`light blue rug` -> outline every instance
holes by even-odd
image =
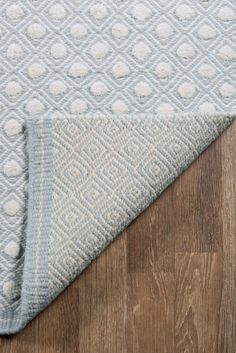
[[[236,116],[235,83],[235,52],[233,38],[235,30],[235,1],[218,0],[198,1],[127,0],[91,1],[67,0],[61,1],[7,1],[2,4],[0,15],[0,75],[1,79],[0,102],[0,192],[0,334],[16,333],[52,301],[113,239],[197,158],[200,153],[229,126]]]

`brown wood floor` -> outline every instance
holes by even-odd
[[[16,336],[0,338],[0,353],[7,353],[198,353],[236,353],[236,121],[180,178],[119,237],[102,254],[63,294],[21,332]]]

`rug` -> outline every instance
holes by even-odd
[[[102,1],[71,0],[67,1],[7,0],[1,5],[0,22],[0,74],[1,80],[0,103],[0,193],[0,334],[9,334],[18,332],[64,290],[73,280],[108,244],[176,179],[230,124],[236,116],[235,83],[235,4],[233,0],[172,1],[156,0],[115,0]]]

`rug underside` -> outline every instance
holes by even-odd
[[[215,140],[234,119],[235,114],[224,114],[204,115],[198,114],[166,116],[138,114],[134,115],[100,115],[45,117],[28,119],[27,125],[29,165],[29,191],[26,238],[26,250],[23,273],[19,281],[21,287],[20,304],[16,310],[7,309],[0,312],[0,333],[14,333],[21,329],[65,289],[79,273],[136,217],[198,157],[201,152]]]

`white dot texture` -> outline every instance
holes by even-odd
[[[72,64],[68,71],[69,76],[73,77],[74,78],[82,77],[86,76],[89,72],[89,69],[87,64],[81,62],[77,62],[77,63]]]
[[[158,108],[158,113],[162,115],[170,115],[174,113],[174,109],[173,108],[170,104],[166,103],[161,103]]]
[[[26,103],[26,110],[30,113],[35,114],[40,113],[44,110],[44,106],[42,102],[35,98],[30,100]]]
[[[13,81],[8,83],[5,90],[6,94],[10,97],[15,97],[19,95],[23,92],[23,89],[19,83],[15,81]]]
[[[3,285],[3,293],[6,298],[7,296],[7,299],[12,300],[15,298],[18,293],[17,294],[15,283],[13,280],[10,280],[6,282]]]
[[[126,65],[127,64],[121,61],[120,61],[118,62],[113,66],[112,71],[114,77],[118,79],[119,78],[121,78],[127,76],[130,72],[129,67]]]
[[[215,29],[210,26],[206,25],[204,25],[200,27],[198,31],[198,35],[200,39],[207,40],[213,39],[216,35],[216,33]]]
[[[24,52],[22,47],[16,43],[13,43],[9,45],[7,51],[7,57],[13,60],[18,59],[19,59],[23,56]]]
[[[87,109],[87,103],[81,99],[77,99],[73,101],[70,106],[70,112],[73,114],[84,113]]]
[[[98,42],[92,46],[90,51],[93,58],[97,59],[101,59],[108,55],[109,51],[109,47],[106,43]]]
[[[46,32],[46,28],[42,25],[38,23],[33,23],[35,24],[31,24],[28,28],[28,36],[32,39],[40,39],[45,36]]]
[[[128,111],[128,107],[125,102],[120,99],[119,99],[115,101],[114,101],[112,105],[112,111],[117,114],[127,113]]]
[[[198,71],[199,75],[204,79],[209,79],[215,76],[216,72],[214,67],[208,64],[203,64],[199,67]]]
[[[127,36],[129,32],[128,27],[121,23],[118,23],[114,25],[112,29],[112,35],[117,38],[123,38]]]
[[[163,79],[168,78],[172,75],[173,71],[172,67],[167,63],[163,62],[158,64],[157,65],[155,69],[155,72],[158,78]]]
[[[6,13],[7,17],[12,20],[18,20],[24,16],[24,12],[22,8],[18,5],[16,4],[14,4],[12,5],[8,7],[7,6]]]
[[[22,173],[22,169],[20,165],[14,160],[9,160],[4,166],[4,174],[8,177],[14,177],[20,175]]]
[[[224,83],[220,88],[220,93],[222,97],[227,98],[234,96],[236,92],[236,90],[234,86],[228,83]]]
[[[137,84],[136,84],[135,88],[135,92],[138,97],[145,97],[149,96],[152,92],[152,90],[148,83],[142,81]]]
[[[216,111],[215,107],[212,103],[208,102],[205,102],[199,106],[199,112],[202,113],[210,114],[215,112]]]
[[[49,87],[49,90],[52,95],[57,96],[62,94],[66,92],[67,88],[63,81],[57,80],[56,80],[52,82]]]
[[[21,133],[22,131],[22,126],[17,120],[12,118],[7,121],[4,126],[4,130],[6,134],[6,135],[10,137],[15,136]]]
[[[221,8],[218,13],[218,18],[223,21],[231,21],[235,20],[236,16],[235,15],[235,11],[231,8],[227,6],[225,6]]]
[[[152,12],[150,8],[141,3],[138,3],[132,10],[132,15],[136,20],[143,21],[147,20],[150,16],[151,16]]]
[[[71,27],[70,32],[71,36],[75,38],[75,39],[79,39],[83,38],[87,36],[88,32],[87,27],[86,29],[85,25],[81,24],[76,24]]]
[[[62,59],[66,56],[67,52],[67,50],[64,44],[60,43],[56,43],[51,46],[51,56],[55,59]]]
[[[20,245],[16,242],[12,240],[13,241],[11,241],[7,244],[6,245],[4,248],[4,250],[5,254],[13,258],[15,258],[19,256],[20,250]]]
[[[49,14],[52,18],[54,20],[58,21],[63,19],[66,15],[66,11],[64,7],[60,4],[56,4],[52,6],[51,6],[49,10]]]
[[[3,209],[4,211],[7,215],[12,217],[16,215],[20,210],[20,205],[17,201],[13,200],[11,200],[7,201],[3,206]]]
[[[195,53],[194,50],[194,48],[190,45],[186,43],[185,43],[181,45],[180,45],[177,50],[177,55],[181,58],[185,59],[189,59],[193,57]]]
[[[173,34],[174,33],[172,27],[166,22],[162,22],[164,23],[160,23],[156,28],[156,33],[160,40],[165,41],[169,39]]]
[[[220,58],[226,61],[230,61],[236,58],[236,53],[234,49],[227,45],[226,45],[221,48],[220,47],[219,54]]]
[[[191,20],[195,13],[194,12],[194,11],[190,6],[186,4],[182,4],[177,8],[175,13],[179,20],[183,21],[184,20]]]
[[[46,68],[41,64],[38,63],[35,63],[31,64],[28,68],[28,75],[33,79],[37,79],[45,75],[46,73]]]
[[[187,99],[191,98],[194,94],[195,92],[195,88],[192,84],[188,82],[185,82],[178,87],[178,92],[181,97]]]
[[[94,82],[91,87],[91,91],[93,95],[97,96],[101,96],[105,95],[108,91],[108,88],[106,84],[100,81],[96,81],[98,82]]]
[[[151,50],[149,46],[144,42],[140,42],[134,45],[133,49],[132,47],[132,52],[133,54],[138,60],[143,61],[151,54]]]
[[[96,4],[92,6],[91,6],[90,10],[90,14],[97,20],[101,20],[105,19],[108,14],[108,11],[105,5],[99,3],[97,4]]]

